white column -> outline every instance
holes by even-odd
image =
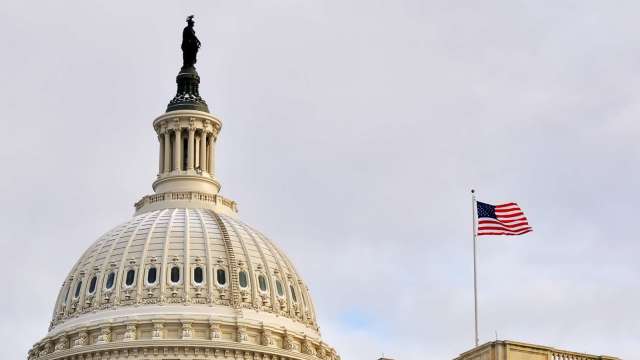
[[[159,170],[158,175],[162,174],[163,173],[164,161],[164,137],[162,134],[158,134],[159,146]]]
[[[171,151],[170,132],[169,130],[165,128],[164,131],[164,171],[162,171],[166,173],[171,171]]]
[[[174,163],[173,170],[180,171],[181,169],[182,162],[181,155],[181,146],[182,148],[181,139],[182,139],[181,132],[181,128],[177,128],[173,130],[175,135],[174,144]]]
[[[200,153],[199,149],[200,141],[200,137],[196,135],[195,137],[194,144],[194,150],[195,148],[194,155],[194,168],[198,169],[199,167],[199,157]]]
[[[201,131],[200,140],[200,167],[201,171],[205,172],[208,171],[208,167],[206,166],[207,154],[206,155],[207,134],[204,129]]]
[[[195,144],[195,128],[191,127],[189,129],[188,137],[187,150],[188,148],[187,166],[187,170],[193,170],[194,168],[194,150]]]
[[[209,144],[209,161],[208,165],[209,173],[214,176],[215,170],[215,136],[211,133]]]

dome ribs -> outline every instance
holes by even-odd
[[[251,257],[247,249],[245,242],[232,221],[228,221],[229,226],[230,226],[239,242],[243,252],[246,262],[247,271],[249,276],[249,290],[251,295],[249,304],[250,303],[253,308],[257,308],[257,282],[255,278],[255,269],[252,262]],[[239,260],[238,262],[239,270],[244,270],[241,265]],[[240,300],[242,301],[240,303],[242,307],[244,302],[241,296]]]
[[[164,210],[152,212],[157,215],[152,224],[149,230],[145,241],[140,260],[140,263],[138,267],[138,273],[137,275],[138,281],[136,285],[137,290],[136,299],[136,303],[142,303],[142,297],[145,274],[146,261],[148,250],[149,244],[153,236],[154,232],[156,226],[159,221],[168,210],[169,209],[164,209]]]
[[[118,241],[124,233],[128,228],[135,224],[135,222],[131,222],[123,225],[118,229],[120,231],[114,230],[113,234],[117,233],[117,235],[112,236],[109,251],[105,256],[102,264],[99,271],[103,276],[108,273],[107,268],[115,247]],[[96,291],[96,300],[98,307],[102,307],[103,298],[102,296],[104,285],[104,277],[103,277]],[[106,243],[102,246],[106,245]]]
[[[277,313],[278,311],[277,306],[277,302],[275,296],[275,285],[273,279],[273,274],[270,267],[269,262],[264,253],[263,248],[257,241],[255,232],[250,229],[245,223],[240,223],[239,226],[247,235],[252,241],[254,245],[259,253],[265,268],[264,272],[260,272],[264,274],[269,285],[268,286],[270,302],[269,308],[273,311]],[[264,243],[263,239],[260,241]]]
[[[190,293],[191,283],[191,274],[190,247],[191,245],[190,228],[189,209],[184,209],[184,234],[183,239],[184,243],[183,248],[184,253],[183,254],[184,260],[183,258],[182,274],[181,278],[183,286],[184,299],[186,303],[190,303],[191,299]]]
[[[164,302],[165,300],[166,285],[167,279],[166,271],[167,267],[167,262],[169,247],[169,240],[171,236],[171,230],[175,214],[176,214],[178,209],[173,209],[167,226],[164,243],[163,250],[162,266],[163,270],[161,272],[160,295],[160,302]]]
[[[231,292],[231,303],[232,307],[236,309],[240,308],[238,280],[238,276],[237,261],[234,253],[233,248],[229,234],[220,216],[213,211],[210,210],[210,214],[214,217],[221,233],[229,263],[228,265],[229,269],[229,276]]]
[[[108,239],[113,233],[109,233],[101,237],[99,241],[94,244],[94,246],[90,247],[91,251],[91,260],[88,264],[84,266],[86,275],[88,273],[87,279],[90,279],[94,274],[100,279],[100,268],[97,268],[96,262],[99,254],[102,250]],[[86,308],[91,309],[91,308],[95,302],[99,301],[98,293],[98,289],[92,294],[91,302],[88,307],[85,302],[81,303],[81,311],[85,310]],[[95,286],[98,288],[101,286]]]
[[[206,277],[208,286],[208,301],[210,304],[214,303],[214,285],[215,281],[213,273],[213,265],[211,260],[210,243],[210,239],[209,235],[203,215],[201,209],[195,209],[200,221],[204,239],[205,249],[206,257],[205,255],[207,273]]]
[[[290,290],[290,285],[292,285],[296,288],[298,293],[300,296],[297,303],[293,302],[291,304],[290,309],[294,308],[294,312],[290,315],[297,319],[302,319],[303,322],[307,321],[306,316],[306,308],[305,300],[306,289],[303,293],[302,285],[302,281],[298,278],[298,274],[297,270],[293,264],[284,252],[280,250],[276,244],[272,242],[267,242],[276,250],[286,264],[290,271],[288,275],[286,280],[287,284],[285,291],[288,293]],[[296,305],[300,310],[301,315],[295,314],[295,309]],[[315,323],[312,319],[312,323],[316,324]],[[265,236],[261,234],[261,236]]]
[[[292,301],[289,293],[286,289],[286,284],[285,279],[287,272],[283,267],[282,262],[283,261],[281,255],[275,250],[270,242],[265,240],[265,237],[259,232],[258,235],[265,245],[270,252],[273,257],[280,274],[276,278],[282,283],[284,283],[285,289],[284,293],[286,301],[286,305],[287,309],[286,314],[291,315],[291,307]],[[278,309],[278,313],[282,313],[279,307]]]
[[[123,278],[125,274],[125,266],[127,259],[128,253],[131,247],[133,241],[137,235],[140,228],[155,212],[151,212],[143,216],[143,218],[137,225],[129,238],[121,256],[120,266],[118,268],[116,279],[115,295],[114,304],[119,304],[121,300],[122,294],[122,284]]]

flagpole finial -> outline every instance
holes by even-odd
[[[476,192],[475,191],[474,189],[471,189],[471,192],[472,194]]]

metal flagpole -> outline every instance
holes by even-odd
[[[476,228],[477,224],[476,217],[477,216],[475,190],[471,189],[472,201],[473,223],[473,250],[474,290],[474,306],[475,344],[476,348],[479,344],[478,329],[478,311],[477,288],[477,233]]]

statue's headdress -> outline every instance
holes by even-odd
[[[193,22],[194,15],[189,15],[186,19],[187,22]]]

